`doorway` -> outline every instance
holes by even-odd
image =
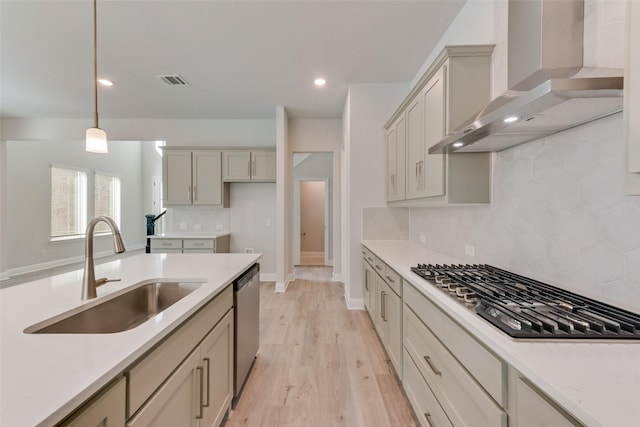
[[[294,194],[293,260],[295,266],[332,266],[333,262],[332,257],[332,203],[333,153],[294,153]]]

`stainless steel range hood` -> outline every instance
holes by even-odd
[[[436,145],[429,149],[429,153],[456,152],[477,152],[498,151],[574,127],[618,112],[622,110],[623,70],[583,68],[583,0],[509,0],[508,71],[509,91],[493,101]]]

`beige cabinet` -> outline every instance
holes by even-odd
[[[244,151],[238,150],[236,151],[224,151],[222,154],[222,167],[223,181],[228,182],[276,182],[276,154],[275,150],[256,150]]]
[[[125,411],[126,399],[126,384],[124,376],[120,376],[86,403],[67,419],[58,425],[62,427],[124,427],[126,419]]]
[[[493,45],[472,46],[447,46],[430,67],[385,126],[387,138],[399,119],[404,117],[406,129],[405,171],[406,189],[404,199],[400,197],[388,198],[388,202],[395,206],[418,206],[490,203],[491,153],[481,153],[430,154],[429,149],[490,101],[491,59]],[[387,150],[387,164],[393,163],[392,154]]]
[[[229,253],[230,249],[230,236],[227,235],[209,238],[186,238],[182,239],[178,238],[151,238],[151,253]]]
[[[510,411],[512,415],[510,419],[510,427],[544,427],[548,426],[561,427],[574,427],[583,425],[569,414],[545,394],[536,387],[525,377],[514,369],[509,369],[509,376],[510,380],[509,387],[509,391]]]
[[[222,181],[221,162],[222,152],[206,150],[199,151],[169,150],[165,149],[163,155],[163,202],[165,206],[217,206],[228,207],[228,195]]]
[[[386,132],[387,166],[387,201],[391,201],[404,200],[405,196],[406,170],[405,157],[406,143],[406,125],[405,116],[401,114]]]
[[[371,266],[364,257],[362,263],[363,264],[364,294],[364,306],[373,322],[376,318],[375,310],[376,304],[375,272],[374,274],[373,269]]]

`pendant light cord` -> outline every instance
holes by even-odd
[[[99,129],[98,120],[98,94],[97,71],[97,0],[93,0],[93,32],[94,64],[94,127]]]

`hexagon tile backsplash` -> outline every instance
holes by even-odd
[[[410,208],[410,239],[418,245],[421,233],[428,239],[425,246],[471,263],[487,263],[547,282],[640,313],[640,197],[622,195],[625,171],[622,114],[617,114],[576,128],[495,154],[494,165],[493,202],[490,206],[431,208]],[[465,243],[476,246],[476,257],[465,256]]]

